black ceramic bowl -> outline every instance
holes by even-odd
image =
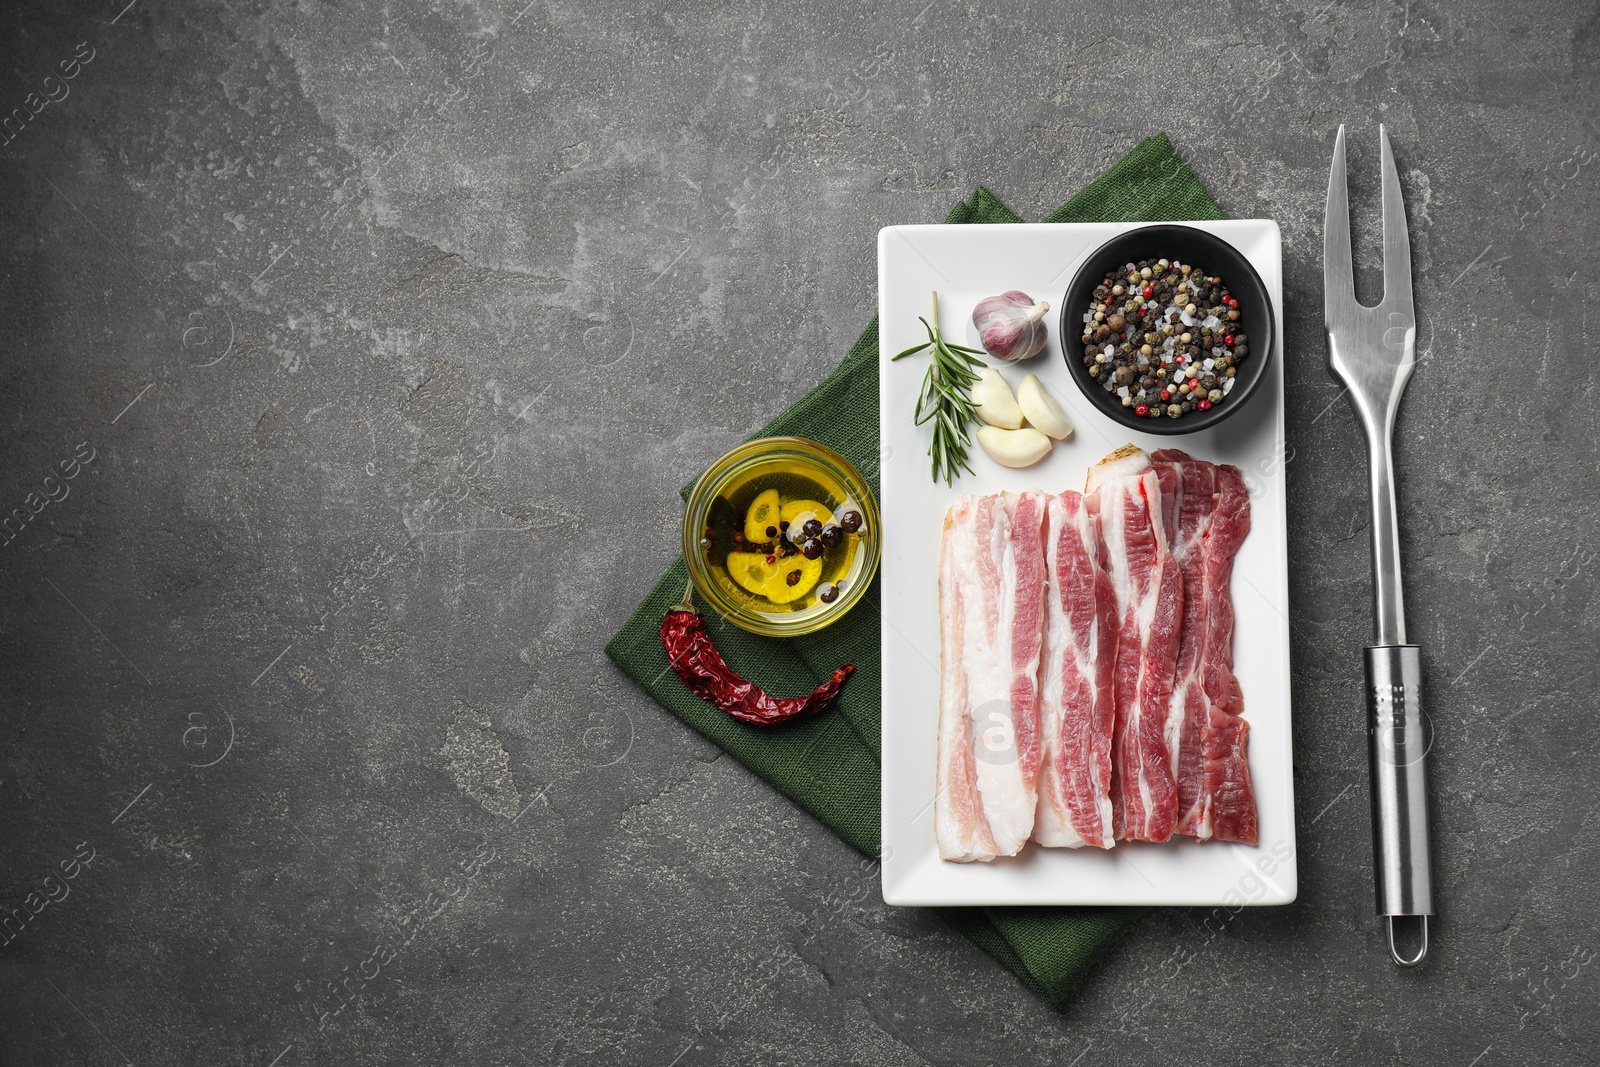
[[[1154,435],[1179,435],[1208,428],[1233,415],[1250,400],[1275,352],[1275,319],[1268,291],[1248,259],[1227,241],[1197,227],[1179,224],[1153,224],[1122,233],[1092,252],[1077,271],[1061,303],[1060,336],[1070,374],[1089,402],[1111,419],[1131,429]],[[1222,279],[1229,293],[1239,301],[1239,330],[1248,337],[1248,354],[1237,367],[1234,385],[1226,399],[1206,411],[1192,411],[1177,419],[1140,417],[1089,373],[1083,362],[1083,315],[1090,307],[1094,290],[1109,272],[1128,263],[1160,258],[1193,264]]]

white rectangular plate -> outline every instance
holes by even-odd
[[[887,227],[879,235],[880,366],[884,551],[882,562],[883,894],[888,905],[1262,905],[1291,903],[1298,893],[1291,754],[1283,378],[1281,235],[1270,219],[1192,223],[1231,242],[1252,262],[1272,296],[1278,332],[1266,377],[1242,411],[1211,429],[1171,438],[1128,431],[1093,409],[1070,378],[1058,331],[1060,301],[1080,262],[1101,243],[1139,224],[942,225]],[[1112,850],[1026,847],[1020,856],[984,864],[947,863],[938,857],[933,824],[940,657],[937,564],[944,513],[962,495],[1036,487],[1051,492],[1083,488],[1087,468],[1115,448],[1130,441],[1143,448],[1180,447],[1201,459],[1238,465],[1251,492],[1251,532],[1237,555],[1231,590],[1236,611],[1235,662],[1250,726],[1249,759],[1259,816],[1259,845],[1252,847],[1175,838],[1167,844],[1122,843]],[[1002,468],[972,446],[973,469],[949,487],[931,481],[928,428],[914,426],[913,410],[928,358],[924,353],[891,364],[890,356],[927,338],[917,316],[929,315],[931,292],[937,290],[946,339],[980,348],[970,317],[976,301],[1014,288],[1051,302],[1049,348],[1035,359],[1001,369],[1014,389],[1026,373],[1036,373],[1070,413],[1077,432],[1041,463],[1024,471]]]

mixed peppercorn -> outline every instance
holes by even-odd
[[[1162,259],[1130,262],[1104,276],[1083,316],[1082,354],[1087,373],[1138,417],[1177,418],[1222,404],[1232,391],[1239,363],[1249,355],[1248,338],[1240,329],[1240,306],[1219,277],[1211,276],[1197,266]]]

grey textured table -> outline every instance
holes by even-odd
[[[110,0],[6,4],[1,413],[6,433],[0,615],[0,890],[0,1063],[21,1064],[740,1063],[1586,1063],[1600,1058],[1595,769],[1596,388],[1600,47],[1592,4],[1423,1],[1064,9],[914,2],[879,11],[541,2],[234,4]],[[874,867],[648,701],[599,649],[675,552],[679,484],[801,394],[836,362],[875,308],[874,234],[882,224],[935,221],[981,181],[1027,217],[1041,217],[1143,136],[1164,128],[1230,214],[1278,218],[1286,248],[1300,902],[1219,922],[1200,911],[1153,912],[1106,959],[1075,1003],[1054,1012],[933,916],[882,907]],[[1398,431],[1412,625],[1428,656],[1441,913],[1433,958],[1415,974],[1387,963],[1372,908],[1359,650],[1367,636],[1367,544],[1359,438],[1323,363],[1319,246],[1333,128],[1349,122],[1362,283],[1375,298],[1378,121],[1391,124],[1409,202],[1423,352]]]

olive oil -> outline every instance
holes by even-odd
[[[863,511],[842,482],[820,480],[814,470],[789,463],[767,466],[731,481],[711,503],[700,545],[709,572],[723,594],[762,613],[788,615],[827,608],[859,577],[863,556],[859,525]],[[807,518],[825,528],[839,526],[833,546],[822,545],[820,533],[807,538],[800,529]],[[805,542],[814,540],[821,551],[814,559],[806,557]],[[846,514],[851,514],[858,530],[847,532]],[[774,490],[780,507],[770,508]]]

